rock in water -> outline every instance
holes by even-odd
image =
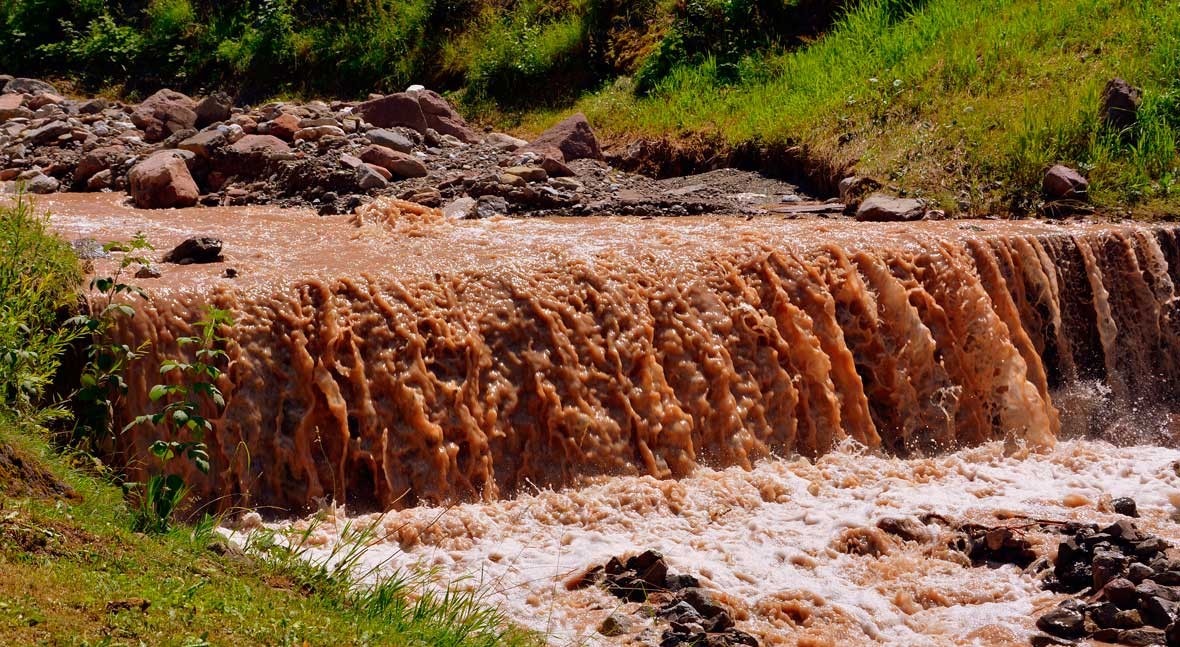
[[[925,207],[922,201],[916,199],[898,198],[878,193],[870,196],[862,201],[856,212],[856,220],[863,222],[888,222],[921,220],[925,215]]]
[[[222,240],[211,237],[198,237],[187,239],[168,252],[163,258],[163,262],[178,264],[182,265],[200,263],[209,263],[221,260]]]
[[[584,158],[599,160],[604,160],[597,138],[583,113],[576,113],[547,130],[529,144],[524,150],[543,154],[558,154],[566,162]]]
[[[189,171],[183,156],[178,151],[166,150],[154,154],[134,166],[129,173],[130,192],[137,207],[144,208],[162,208],[185,207],[195,205],[199,197],[199,190]]]
[[[1046,197],[1051,200],[1078,200],[1085,201],[1088,197],[1089,182],[1075,170],[1063,165],[1055,165],[1047,171],[1043,181],[1043,191]]]

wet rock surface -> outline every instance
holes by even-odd
[[[691,575],[670,573],[664,558],[658,551],[648,550],[626,558],[613,557],[604,564],[594,566],[569,584],[570,589],[599,586],[624,602],[636,603],[630,614],[622,608],[608,616],[598,628],[599,633],[608,637],[645,633],[640,641],[663,647],[702,645],[719,647],[735,645],[757,646],[760,642],[755,637],[736,628],[733,614],[708,591],[702,588],[697,578]]]
[[[659,180],[611,167],[590,123],[580,114],[569,117],[530,142],[502,133],[484,132],[470,125],[442,96],[428,90],[407,91],[362,102],[271,103],[259,106],[238,106],[224,93],[195,98],[164,88],[136,105],[101,99],[69,99],[36,80],[15,79],[0,96],[0,191],[14,191],[20,182],[39,192],[72,191],[130,191],[133,170],[164,151],[184,152],[189,179],[174,162],[137,182],[135,204],[143,207],[264,204],[316,207],[325,214],[346,212],[378,196],[391,196],[462,213],[466,217],[541,215],[564,216],[597,215],[671,216],[705,214],[843,217],[844,204],[814,200],[789,183],[734,169]],[[482,209],[467,208],[469,200],[481,201]]]

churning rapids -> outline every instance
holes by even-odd
[[[1180,382],[1180,229],[1166,226],[957,221],[867,225],[845,221],[707,218],[444,221],[439,214],[379,203],[355,216],[328,217],[257,207],[144,212],[122,207],[116,196],[60,195],[40,201],[69,238],[125,239],[140,230],[162,250],[196,234],[225,240],[224,263],[163,267],[163,277],[142,283],[153,295],[116,333],[128,343],[151,342],[151,356],[133,368],[121,416],[150,409],[147,388],[206,303],[232,311],[231,364],[222,381],[228,404],[208,442],[215,473],[187,475],[200,493],[231,505],[273,506],[297,513],[335,502],[382,529],[383,540],[367,558],[441,567],[445,578],[467,574],[519,622],[551,632],[554,643],[617,642],[594,629],[620,603],[597,588],[570,590],[563,584],[578,571],[629,551],[658,548],[676,571],[694,574],[734,607],[740,627],[769,644],[1026,644],[1034,612],[1056,600],[1014,567],[971,569],[942,549],[869,532],[880,516],[928,512],[966,517],[1110,518],[1106,496],[1134,496],[1144,528],[1174,540],[1173,501],[1180,503],[1171,405]],[[145,455],[152,431],[138,428],[119,437],[111,455],[134,467]],[[855,555],[838,549],[850,532],[868,532],[877,556]],[[312,538],[326,550],[343,527],[344,516],[330,512]]]

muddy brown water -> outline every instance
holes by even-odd
[[[898,456],[937,453],[996,440],[1037,448],[1052,447],[1062,428],[1054,396],[1079,383],[1102,383],[1112,401],[1157,403],[1171,400],[1178,377],[1176,282],[1180,269],[1180,243],[1175,226],[958,221],[866,225],[847,221],[709,218],[664,219],[598,218],[449,222],[392,209],[360,219],[262,207],[143,211],[126,208],[118,195],[44,197],[55,227],[69,238],[125,239],[142,230],[161,252],[188,236],[211,235],[225,240],[224,263],[161,267],[164,277],[140,282],[153,296],[117,329],[122,340],[152,343],[150,355],[131,370],[118,424],[152,407],[147,397],[161,359],[178,354],[175,339],[190,332],[205,303],[233,311],[229,366],[221,385],[228,403],[208,441],[215,469],[205,480],[189,474],[198,491],[235,505],[271,505],[294,511],[331,499],[361,510],[504,498],[526,487],[564,487],[600,474],[686,477],[697,465],[749,467],[769,455],[821,455],[848,438]],[[120,436],[113,451],[136,470],[158,432],[141,427]]]

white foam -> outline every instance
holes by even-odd
[[[828,640],[908,645],[987,644],[1027,641],[1035,611],[1056,599],[1013,565],[995,569],[965,567],[936,543],[906,544],[889,537],[889,552],[879,557],[852,555],[833,550],[833,542],[849,528],[872,527],[880,517],[929,513],[996,523],[996,513],[1046,519],[1107,520],[1114,516],[1099,509],[1102,496],[1135,498],[1146,529],[1172,539],[1180,535],[1171,521],[1180,480],[1172,466],[1180,451],[1161,447],[1118,448],[1102,442],[1069,441],[1049,453],[1007,458],[1000,442],[935,458],[907,460],[860,454],[850,447],[812,463],[802,460],[766,460],[751,471],[698,469],[693,476],[676,482],[636,476],[607,479],[558,492],[545,491],[495,503],[426,508],[358,517],[354,521],[377,524],[391,535],[364,555],[366,566],[389,560],[388,568],[441,567],[443,578],[468,578],[460,585],[484,587],[487,602],[499,606],[516,622],[548,633],[552,644],[620,644],[597,634],[594,629],[620,602],[597,588],[569,591],[563,584],[573,573],[614,556],[650,548],[663,552],[673,572],[694,574],[736,608],[740,627],[757,635],[767,644],[794,644],[804,636]],[[315,533],[320,545],[308,554],[322,559],[343,527],[344,515],[329,515]],[[1067,508],[1066,495],[1081,495],[1089,504]],[[306,519],[278,526],[307,527]],[[785,609],[805,609],[792,617]]]

